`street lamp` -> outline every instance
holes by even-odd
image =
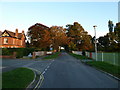
[[[97,62],[97,46],[96,41],[97,43],[96,36],[96,27],[98,26],[94,25],[93,28],[94,26],[95,38],[95,57]]]

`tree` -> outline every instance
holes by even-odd
[[[47,49],[50,48],[51,43],[52,43],[50,35],[50,32],[48,30],[44,30],[44,34],[43,35],[39,41],[40,42],[39,46],[45,50],[49,50]]]
[[[112,31],[113,33],[113,22],[109,20],[108,22],[108,26],[110,34]]]
[[[114,29],[114,33],[113,31],[111,31],[104,36],[103,37],[99,37],[98,40],[98,50],[101,51],[111,51],[109,52],[114,51],[120,51],[120,23],[117,23]]]
[[[114,32],[117,38],[117,42],[120,43],[120,22],[119,22],[117,23],[116,24],[116,25],[114,29]]]
[[[72,41],[76,46],[79,50],[90,50],[92,48],[92,44],[91,39],[92,39],[91,35],[88,35],[88,32],[84,30],[84,29],[78,22],[74,22],[72,26],[71,24],[66,25],[67,29],[66,27],[67,32],[67,36],[70,37],[70,41]]]
[[[44,50],[48,47],[50,46],[51,42],[50,34],[49,29],[50,28],[46,26],[38,23],[34,24],[36,25],[31,26],[28,30],[28,36],[30,40],[30,46],[35,48],[44,49]]]
[[[119,22],[117,23],[116,24],[116,25],[114,29],[115,37],[116,35],[116,40],[115,40],[117,44],[116,48],[117,46],[117,51],[120,51],[120,22]]]
[[[30,46],[30,44],[28,40],[26,43],[26,47],[29,48]]]
[[[108,49],[110,45],[109,37],[107,36],[102,37],[104,36],[102,36],[98,38],[98,50],[100,51],[104,51],[102,50],[107,51],[108,51]]]
[[[71,41],[68,46],[70,48],[70,52],[72,50],[77,50],[76,44],[75,44]]]
[[[50,29],[50,34],[52,42],[52,45],[54,49],[58,51],[59,50],[59,46],[63,46],[67,44],[68,40],[67,39],[66,33],[66,29],[62,28],[64,27],[56,26],[52,26]]]

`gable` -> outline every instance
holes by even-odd
[[[7,32],[3,32],[1,36],[10,36]]]

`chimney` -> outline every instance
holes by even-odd
[[[24,34],[24,30],[22,30],[22,34]]]
[[[22,30],[22,39],[24,39],[24,30]]]
[[[18,29],[16,29],[15,33],[15,37],[18,38]]]

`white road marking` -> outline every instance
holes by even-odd
[[[43,71],[42,75],[45,74],[45,71]]]
[[[49,66],[46,67],[49,68]]]
[[[47,68],[44,70],[47,71]]]
[[[47,68],[50,68],[51,63],[52,64],[54,60],[52,60],[49,64],[44,70],[42,73],[42,75],[46,73],[45,72],[49,69]]]

